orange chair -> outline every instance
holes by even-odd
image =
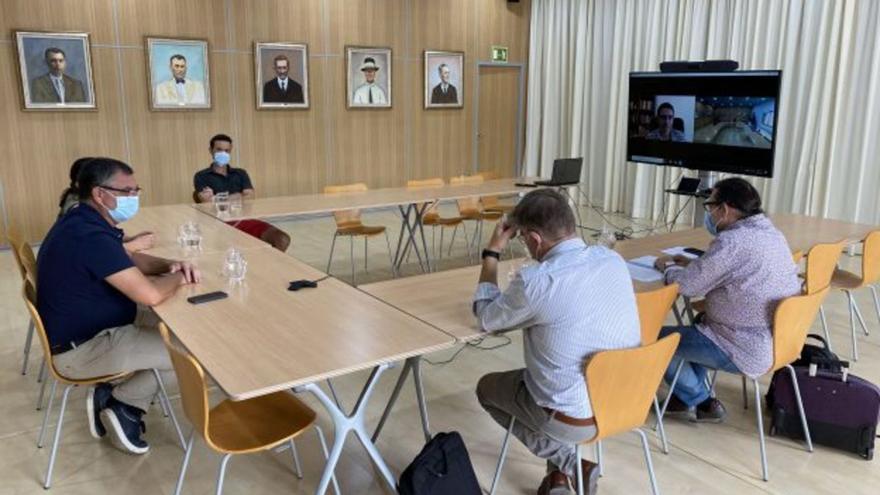
[[[775,310],[772,330],[773,348],[773,363],[764,375],[787,368],[794,385],[795,396],[806,440],[807,451],[812,453],[813,447],[794,369],[790,364],[799,358],[809,330],[818,313],[822,302],[830,291],[830,287],[826,287],[813,293],[794,296],[782,300]],[[760,385],[757,378],[753,378],[755,406],[759,439],[763,481],[769,481],[769,469],[766,457],[766,450],[763,427],[763,415],[761,403]],[[670,385],[670,390],[674,389],[678,372]]]
[[[658,491],[646,435],[640,428],[644,423],[659,383],[674,353],[680,339],[679,334],[672,334],[649,345],[636,348],[598,352],[589,359],[585,366],[585,377],[597,429],[596,437],[576,446],[577,458],[581,458],[582,445],[597,443],[606,438],[628,431],[636,432],[640,437],[651,484],[652,492],[656,495]],[[512,428],[516,418],[511,417],[490,491],[490,495],[494,494],[498,484]],[[578,495],[583,495],[581,463],[577,462]]]
[[[112,381],[125,377],[129,373],[124,373],[81,379],[73,379],[63,376],[54,364],[46,331],[40,316],[36,308],[36,291],[29,273],[23,285],[23,296],[25,304],[35,325],[35,331],[40,341],[46,361],[48,370],[53,383],[45,413],[43,419],[37,444],[38,448],[42,448],[58,382],[66,385],[64,391],[48,465],[43,485],[46,490],[50,488],[53,471],[61,436],[66,407],[70,391],[77,386],[89,386]],[[177,432],[179,440],[183,448],[183,438],[164,386],[158,371],[152,370],[160,388],[159,398],[165,408],[170,412],[170,416]]]
[[[438,204],[434,203],[425,210],[422,219],[423,226],[430,226],[432,230],[432,251],[438,259],[442,259],[444,230],[448,228],[453,228],[448,254],[451,255],[452,246],[454,242],[458,227],[462,225],[464,220],[461,216],[451,217],[441,217],[437,210]],[[440,187],[444,186],[444,182],[442,178],[431,178],[433,179],[415,180],[411,180],[407,181],[407,187],[412,189]],[[437,256],[437,252],[435,240],[437,227],[441,227],[439,256]],[[416,206],[420,209],[425,206],[424,203]],[[468,245],[467,236],[465,231],[465,244]]]
[[[34,284],[36,285],[35,257],[32,248],[24,239],[16,225],[9,225],[6,232],[12,253],[23,282],[26,278],[27,274],[27,264],[32,265],[34,276]],[[23,353],[23,362],[21,370],[22,375],[26,375],[30,351],[32,343],[34,331],[34,322],[30,321],[28,327]],[[41,367],[38,380],[42,381],[42,376],[44,372],[44,367]]]
[[[831,285],[833,276],[842,251],[846,244],[844,240],[834,243],[823,243],[815,245],[802,257],[806,258],[803,289],[805,294],[812,294]],[[824,309],[820,306],[819,315],[827,345],[831,350],[831,340]]]
[[[354,237],[360,236],[364,237],[364,265],[365,273],[368,269],[368,246],[367,241],[369,237],[385,234],[392,274],[396,277],[396,273],[386,226],[367,226],[362,223],[360,209],[351,209],[333,212],[337,228],[331,244],[331,251],[328,261],[326,273],[330,274],[337,236],[348,236],[351,244],[350,250],[352,285],[356,285],[354,253]],[[362,192],[368,191],[367,185],[362,183],[327,186],[323,188],[325,194]]]
[[[476,252],[482,244],[483,221],[497,221],[502,217],[502,213],[495,211],[485,211],[479,197],[475,196],[457,200],[457,204],[460,216],[466,221],[472,221],[475,225],[474,234],[472,240],[472,245],[469,249],[469,258],[471,255],[471,248]],[[478,175],[453,177],[450,180],[450,185],[457,186],[478,185],[484,182],[483,175]]]
[[[831,280],[832,288],[843,291],[847,296],[849,306],[853,360],[858,360],[856,332],[856,317],[866,336],[868,336],[868,329],[854,298],[853,294],[855,290],[867,287],[871,290],[876,311],[880,320],[880,303],[877,292],[876,285],[880,280],[880,229],[869,233],[863,240],[861,275],[857,275],[851,272],[837,269],[834,273]]]
[[[664,322],[678,296],[679,284],[670,284],[655,290],[636,292],[636,297],[641,333],[641,342],[643,346],[656,342]],[[668,443],[662,419],[661,409],[655,393],[653,404],[655,416],[657,420],[657,428],[660,434],[663,453],[668,454]]]
[[[302,479],[302,473],[293,439],[311,426],[315,427],[326,459],[327,449],[322,431],[315,423],[317,413],[289,392],[278,392],[242,401],[225,400],[213,407],[209,407],[208,392],[203,368],[192,356],[172,343],[168,328],[160,322],[159,330],[170,355],[178,380],[184,412],[194,427],[186,444],[186,450],[174,495],[180,494],[197,432],[204,439],[209,448],[223,455],[217,481],[216,494],[221,494],[228,460],[234,454],[242,454],[266,451],[287,442],[293,455],[295,471],[298,478]],[[333,482],[336,493],[340,492],[334,475]]]

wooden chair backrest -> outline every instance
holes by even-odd
[[[834,243],[815,244],[808,252],[806,256],[806,271],[804,288],[807,294],[812,294],[830,285],[833,274],[837,267],[837,263],[844,247],[844,240]]]
[[[431,179],[415,180],[407,180],[407,188],[433,187],[441,187],[445,185],[445,183],[442,178],[429,178]]]
[[[457,205],[460,213],[471,212],[475,211],[478,212],[482,211],[482,205],[479,197],[473,196],[475,197],[464,198],[457,200]],[[484,180],[483,176],[479,174],[474,175],[454,177],[450,178],[450,185],[456,186],[459,185],[476,185],[481,184]]]
[[[880,280],[880,230],[876,230],[869,233],[865,238],[863,242],[862,263],[862,275],[863,285],[872,285]]]
[[[361,224],[361,214],[359,209],[350,209],[348,210],[342,210],[334,212],[334,216],[337,226],[341,228]],[[368,190],[368,186],[364,183],[352,183],[354,184],[336,185],[325,186],[323,192],[327,194],[353,192],[364,192]]]
[[[171,341],[170,333],[163,321],[159,326],[160,333],[171,358],[177,379],[184,411],[187,417],[194,427],[205,439],[209,445],[214,446],[209,435],[209,412],[208,393],[203,369],[199,363],[187,352],[181,349]]]
[[[802,250],[797,250],[793,252],[792,253],[792,258],[795,264],[799,264],[803,259],[804,258],[804,254]]]
[[[773,328],[773,350],[774,360],[770,371],[775,371],[798,359],[810,328],[824,299],[830,291],[830,285],[814,292],[790,297],[781,301],[775,310]]]
[[[603,351],[594,355],[585,366],[585,376],[598,432],[592,441],[597,441],[639,427],[644,423],[662,377],[677,347],[680,338],[680,334],[674,333],[650,345],[629,349]]]
[[[25,280],[26,275],[25,268],[22,263],[20,256],[21,249],[26,243],[19,229],[15,224],[12,224],[7,227],[6,234],[15,261],[19,270],[22,280]]]
[[[23,272],[24,279],[30,277],[31,284],[32,282],[36,288],[37,284],[37,271],[36,258],[32,248],[29,243],[23,243],[18,253],[18,259]]]
[[[23,282],[23,296],[26,307],[34,324],[34,328],[46,359],[46,365],[53,378],[63,383],[70,383],[73,382],[60,374],[56,368],[52,357],[51,348],[46,330],[41,318],[36,308],[36,289],[28,274]]]
[[[647,291],[636,292],[636,298],[641,330],[641,339],[642,345],[647,345],[656,342],[666,317],[678,295],[679,288],[678,284],[670,284],[658,289]]]

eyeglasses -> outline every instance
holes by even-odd
[[[109,186],[103,185],[99,185],[102,189],[122,193],[128,196],[139,196],[143,190],[141,187],[137,186],[133,188],[117,188]]]
[[[721,203],[718,201],[704,201],[703,203],[703,207],[706,212],[708,212],[709,211],[711,206],[715,206]]]

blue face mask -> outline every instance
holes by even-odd
[[[717,236],[718,234],[717,226],[711,215],[709,211],[704,212],[704,225],[707,231],[713,236]]]
[[[115,222],[120,223],[124,222],[135,216],[139,208],[139,196],[117,196],[116,198],[117,206],[114,210],[108,210],[108,213]]]
[[[231,158],[229,153],[224,151],[219,151],[214,153],[213,157],[214,159],[214,163],[220,166],[225,166],[229,164]]]

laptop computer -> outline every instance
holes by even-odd
[[[667,189],[666,192],[677,194],[693,196],[703,196],[705,191],[700,191],[701,180],[700,178],[682,177],[676,189]]]
[[[550,180],[540,180],[533,183],[516,183],[517,186],[533,187],[538,186],[566,186],[579,184],[580,180],[583,158],[572,158],[558,159],[554,160],[552,175]]]

